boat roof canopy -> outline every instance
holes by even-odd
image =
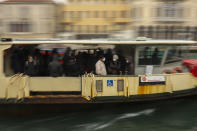
[[[121,44],[128,45],[197,45],[197,43],[196,41],[184,40],[155,40],[139,41],[121,40],[70,40],[52,39],[14,39],[10,41],[0,41],[0,44],[3,45],[21,44],[74,44],[91,45],[103,45],[101,44],[117,45]]]

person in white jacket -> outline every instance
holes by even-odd
[[[99,75],[107,75],[107,73],[104,61],[105,61],[105,57],[101,56],[100,58],[95,65],[96,70],[96,74]]]

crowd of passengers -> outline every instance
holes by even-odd
[[[52,52],[45,51],[44,55],[38,48],[36,48],[14,47],[10,50],[12,51],[11,62],[11,68],[13,69],[14,73],[23,73],[30,76],[50,76],[54,77],[67,76],[80,76],[86,73],[92,73],[98,75],[123,75],[121,74],[129,75],[133,74],[133,68],[132,57],[128,57],[126,58],[121,55],[121,51],[115,52],[110,49],[109,49],[105,51],[101,49],[92,50],[88,50],[88,52],[83,52],[72,50],[69,48],[67,48],[62,59],[60,59],[61,57],[59,54],[57,49],[53,49]]]

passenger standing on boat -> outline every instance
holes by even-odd
[[[117,55],[113,55],[113,60],[111,60],[109,64],[108,69],[109,74],[116,75],[118,75],[120,72],[120,62],[118,60],[119,57]]]
[[[74,56],[73,65],[71,69],[72,73],[71,71],[70,76],[77,76],[81,75],[80,64],[78,63],[76,58]]]
[[[120,75],[124,74],[125,72],[126,64],[126,60],[124,56],[121,55],[123,54],[121,50],[120,49],[117,53],[118,57],[119,57],[118,61],[120,62]]]
[[[89,52],[84,52],[83,55],[83,59],[84,63],[83,63],[85,68],[85,72],[88,73],[90,73],[90,57],[88,53]]]
[[[159,52],[158,48],[155,48],[152,58],[152,65],[158,65],[159,63],[159,57],[158,59]]]
[[[18,48],[14,47],[13,48],[13,52],[11,58],[11,67],[16,75],[16,73],[21,73],[21,68],[20,70],[21,66],[19,54],[18,52],[19,52]]]
[[[62,70],[63,72],[61,64],[59,63],[58,58],[55,54],[53,57],[52,63],[51,61],[49,64],[49,68],[48,66],[50,76],[55,77],[63,76],[62,75]]]
[[[109,71],[108,70],[109,69],[108,66],[109,67],[111,62],[113,61],[113,57],[112,50],[111,49],[107,49],[107,54],[106,52],[105,57],[106,59],[105,64],[107,68],[107,71],[107,72],[111,72]]]
[[[101,55],[99,60],[97,62],[95,66],[96,70],[96,74],[99,75],[107,75],[106,67],[105,66],[105,62],[104,64],[105,60],[105,57]]]
[[[133,64],[132,60],[133,62],[133,57],[132,56],[128,56],[127,58],[126,56],[126,63],[125,74],[128,75],[133,75],[134,73],[134,68]]]
[[[71,49],[69,48],[67,48],[64,55],[63,60],[63,64],[62,64],[64,72],[64,75],[67,76],[69,71],[68,63],[71,56]]]
[[[59,56],[56,48],[55,47],[52,51],[52,54],[49,58],[49,62],[53,61],[54,57],[60,58],[59,57]]]
[[[40,62],[40,75],[43,76],[48,76],[49,75],[48,70],[46,67],[48,67],[49,61],[49,55],[48,50],[47,52],[46,50],[44,55],[41,55]]]
[[[75,69],[76,59],[74,55],[74,52],[70,51],[69,50],[68,56],[65,56],[65,57],[64,61],[65,59],[64,64],[64,70],[65,76],[71,76],[75,73]]]
[[[34,61],[33,56],[29,55],[31,56],[28,56],[28,62],[27,60],[25,64],[25,68],[24,71],[25,69],[25,74],[29,75],[30,76],[35,76],[37,72],[37,63]]]
[[[97,51],[95,49],[92,56],[91,55],[90,66],[90,70],[94,75],[95,73],[95,69],[96,71],[95,66],[95,65],[99,59],[98,56]]]
[[[41,66],[40,60],[41,62],[41,57],[40,50],[39,49],[35,49],[34,54],[34,60],[36,64],[37,68],[37,72],[36,75],[41,76],[41,69],[40,66],[41,68],[40,64]]]
[[[85,73],[85,68],[84,59],[82,55],[82,51],[81,53],[80,50],[76,56],[76,62],[79,68],[79,75],[81,75]]]

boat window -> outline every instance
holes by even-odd
[[[167,57],[165,63],[166,64],[168,64],[181,61],[188,56],[188,52],[186,47],[177,46],[175,47],[170,47],[168,51]]]
[[[105,58],[104,64],[108,75],[120,75],[124,74],[131,75],[134,73],[134,47],[129,46],[125,48],[126,45],[73,45],[66,45],[60,44],[56,45],[50,44],[41,44],[39,45],[14,45],[10,48],[4,51],[4,71],[6,76],[10,76],[18,73],[22,73],[26,74],[30,76],[51,76],[55,77],[66,76],[73,76],[75,77],[80,76],[86,73],[91,73],[96,74],[96,64],[101,58],[101,56]]]
[[[165,48],[161,47],[152,47],[146,46],[148,47],[143,47],[139,49],[139,65],[160,65],[161,63]]]
[[[187,51],[187,57],[185,59],[187,60],[192,59],[196,59],[197,57],[197,46],[192,46],[188,48]]]

